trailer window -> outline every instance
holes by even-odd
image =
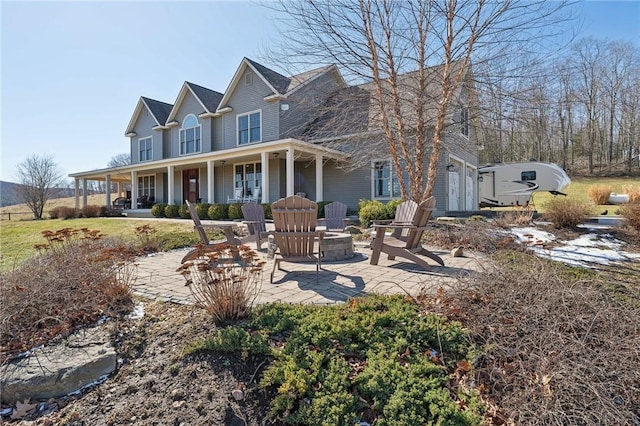
[[[536,180],[536,171],[524,171],[522,172],[521,173],[521,180],[524,181],[531,181]]]

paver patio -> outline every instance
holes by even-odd
[[[315,264],[282,263],[283,271],[276,270],[273,284],[269,283],[268,272],[271,268],[273,260],[267,258],[266,252],[261,254],[267,262],[257,303],[266,303],[278,301],[292,303],[327,304],[343,302],[351,297],[372,293],[386,294],[407,293],[415,295],[423,288],[434,290],[441,286],[446,286],[461,276],[479,270],[482,266],[483,256],[475,253],[467,253],[462,257],[454,257],[447,251],[432,247],[428,247],[443,258],[446,266],[434,265],[430,271],[425,271],[411,263],[400,260],[389,261],[386,256],[382,256],[378,265],[369,265],[371,251],[367,243],[356,243],[354,258],[335,262],[323,262],[317,282]],[[135,293],[152,299],[187,304],[193,303],[189,288],[185,284],[185,280],[176,270],[180,265],[180,261],[188,249],[182,249],[138,258],[137,278],[134,289]]]

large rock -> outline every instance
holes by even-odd
[[[3,366],[0,371],[0,385],[2,402],[11,405],[29,398],[33,400],[53,398],[63,396],[76,391],[96,381],[103,376],[111,373],[116,367],[116,354],[104,326],[78,331],[59,344],[40,348],[26,356],[15,360]]]

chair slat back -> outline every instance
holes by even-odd
[[[197,231],[203,244],[208,245],[209,243],[209,239],[203,226],[197,214],[195,207],[192,203],[187,200],[185,200],[191,217],[194,223],[194,227]]]
[[[312,256],[314,252],[313,249],[316,236],[315,231],[317,220],[317,212],[318,208],[317,203],[305,198],[295,195],[283,198],[271,204],[271,208],[275,230],[273,234],[280,253],[283,258],[290,257],[305,257]]]
[[[418,205],[415,201],[411,200],[406,200],[398,205],[396,209],[394,218],[392,223],[412,223],[415,217],[416,211],[418,209]],[[392,237],[403,240],[407,238],[409,230],[405,229],[399,229],[397,228],[392,231]]]
[[[435,197],[432,196],[420,203],[416,210],[411,224],[418,229],[410,229],[408,234],[405,247],[409,249],[413,249],[420,246],[420,242],[424,229],[423,229],[427,224],[430,218],[436,202]]]
[[[266,232],[266,224],[264,212],[262,205],[255,202],[250,202],[242,205],[241,209],[245,220],[258,223],[258,228],[259,232]],[[248,227],[250,235],[254,235],[256,230],[252,225]]]
[[[325,217],[325,221],[327,230],[331,229],[335,229],[344,230],[344,219],[346,219],[347,211],[347,205],[338,201],[336,201],[329,204],[325,205],[324,209]]]

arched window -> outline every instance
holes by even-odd
[[[180,132],[180,155],[195,153],[201,152],[201,127],[195,115],[189,114],[184,118]]]

